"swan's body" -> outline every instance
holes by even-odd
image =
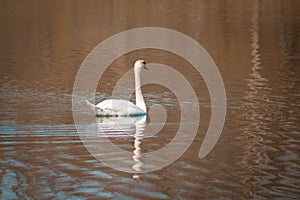
[[[144,115],[147,113],[144,111],[136,105],[129,101],[117,99],[110,99],[103,101],[95,105],[94,105],[89,102],[86,103],[91,107],[94,108],[97,116],[109,117],[110,116],[139,116]]]
[[[146,66],[146,62],[143,60],[139,60],[135,62],[134,67],[135,83],[136,101],[136,105],[129,101],[116,99],[111,99],[105,100],[95,105],[87,101],[86,100],[87,105],[94,109],[95,109],[97,117],[98,116],[137,116],[146,115],[147,111],[146,110],[146,106],[142,95],[141,86],[141,73],[143,68],[147,69]]]

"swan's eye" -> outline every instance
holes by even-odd
[[[146,62],[144,61],[141,63],[146,64]]]

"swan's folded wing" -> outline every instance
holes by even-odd
[[[103,112],[107,114],[105,115],[117,115],[119,111],[119,110],[111,108],[106,108],[102,110],[104,111]]]
[[[115,99],[109,99],[101,102],[96,105],[93,105],[95,110],[96,110],[96,115],[99,116],[127,116],[144,114],[143,110],[142,110],[137,106],[131,102],[130,101]],[[93,107],[90,105],[89,105],[89,106]]]

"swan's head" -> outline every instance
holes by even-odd
[[[137,69],[141,70],[142,69],[147,69],[148,71],[148,68],[146,66],[147,63],[143,60],[137,60],[134,65],[134,68]]]

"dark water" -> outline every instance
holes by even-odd
[[[299,65],[300,1],[190,1],[186,2],[176,1],[10,1],[1,0],[0,5],[0,72],[1,78],[0,97],[1,101],[0,132],[0,155],[1,159],[0,184],[0,199],[300,199],[299,119],[300,103]],[[211,107],[209,95],[204,82],[186,61],[171,53],[150,49],[131,52],[122,56],[112,63],[99,83],[96,95],[96,101],[100,101],[110,95],[115,84],[122,75],[129,70],[136,59],[143,58],[148,61],[166,64],[176,69],[187,77],[198,96],[201,109],[201,120],[196,139],[183,156],[169,166],[160,170],[143,174],[131,174],[115,170],[106,166],[94,158],[83,145],[75,128],[72,116],[72,90],[77,71],[86,56],[99,43],[112,35],[131,28],[148,26],[170,28],[181,32],[201,43],[215,61],[223,78],[227,95],[227,115],[223,132],[218,142],[209,155],[202,159],[198,159],[198,153],[208,126],[211,115]],[[164,127],[157,135],[140,140],[133,136],[135,131],[134,126],[121,133],[107,129],[104,137],[110,137],[111,132],[118,133],[110,140],[126,150],[133,152],[135,145],[140,142],[142,151],[152,151],[162,147],[170,142],[177,130],[180,122],[180,107],[175,96],[166,88],[151,84],[143,87],[146,103],[148,107],[160,104],[167,110],[167,121]]]

